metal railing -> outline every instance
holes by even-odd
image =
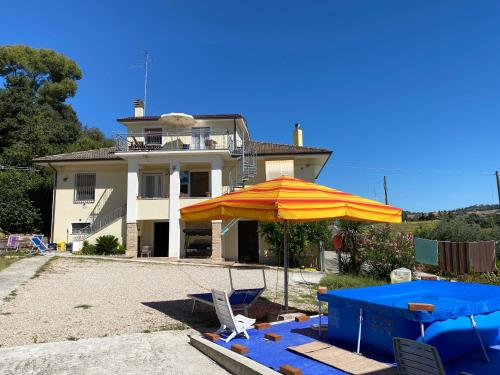
[[[232,153],[235,149],[235,145],[234,134],[227,131],[214,131],[207,129],[199,129],[193,128],[192,130],[184,132],[161,132],[139,133],[115,133],[115,148],[117,152],[163,151],[198,150],[228,150]]]
[[[82,241],[91,236],[120,218],[126,215],[126,211],[127,207],[126,204],[116,208],[109,212],[100,216],[88,226],[79,230],[79,233],[73,232],[74,239]]]

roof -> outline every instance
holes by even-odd
[[[106,147],[108,148],[103,148],[91,150],[74,152],[61,154],[52,155],[36,158],[31,161],[37,163],[51,162],[74,161],[87,161],[110,160],[120,160],[121,158],[115,154],[115,150],[114,147]]]
[[[312,147],[298,146],[287,144],[282,144],[276,143],[255,141],[251,141],[251,143],[255,148],[258,155],[278,155],[301,154],[330,154],[333,152],[327,149]]]
[[[196,119],[239,119],[244,117],[240,114],[200,114],[196,115],[191,115]],[[151,121],[155,121],[159,120],[162,116],[149,116],[135,117],[131,117],[117,118],[117,122],[134,122]]]
[[[114,147],[109,147],[105,148],[91,150],[46,156],[33,159],[32,162],[37,163],[63,162],[72,161],[89,161],[112,160],[122,160],[115,152]],[[266,142],[250,141],[255,148],[258,155],[281,155],[304,154],[330,154],[333,152],[326,149],[310,147],[301,147],[293,145],[281,144]]]

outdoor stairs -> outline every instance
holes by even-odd
[[[256,176],[257,172],[257,166],[256,162],[257,158],[257,154],[255,148],[251,144],[249,138],[243,138],[241,146],[235,147],[233,151],[233,156],[237,157],[238,163],[229,173],[230,191],[233,191],[244,188],[249,180]]]

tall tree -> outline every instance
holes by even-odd
[[[79,121],[76,113],[66,100],[74,96],[77,90],[77,81],[82,78],[82,72],[75,62],[62,54],[46,49],[36,49],[22,45],[0,46],[0,83],[4,83],[0,90],[0,164],[11,166],[28,166],[33,158],[51,154],[97,148],[109,145],[103,134],[96,128],[83,127]],[[10,194],[0,194],[0,228],[9,232],[42,230],[48,234],[51,219],[50,203],[52,198],[50,185],[51,173],[47,171],[40,171],[35,179],[32,173],[2,170],[0,180],[0,191],[10,191]]]

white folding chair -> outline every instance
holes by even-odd
[[[246,330],[252,327],[256,320],[240,315],[234,316],[229,301],[227,293],[212,289],[212,293],[215,310],[221,325],[217,332],[220,333],[226,331],[230,331],[229,336],[223,341],[228,342],[239,334],[243,334],[248,340],[249,336]]]

